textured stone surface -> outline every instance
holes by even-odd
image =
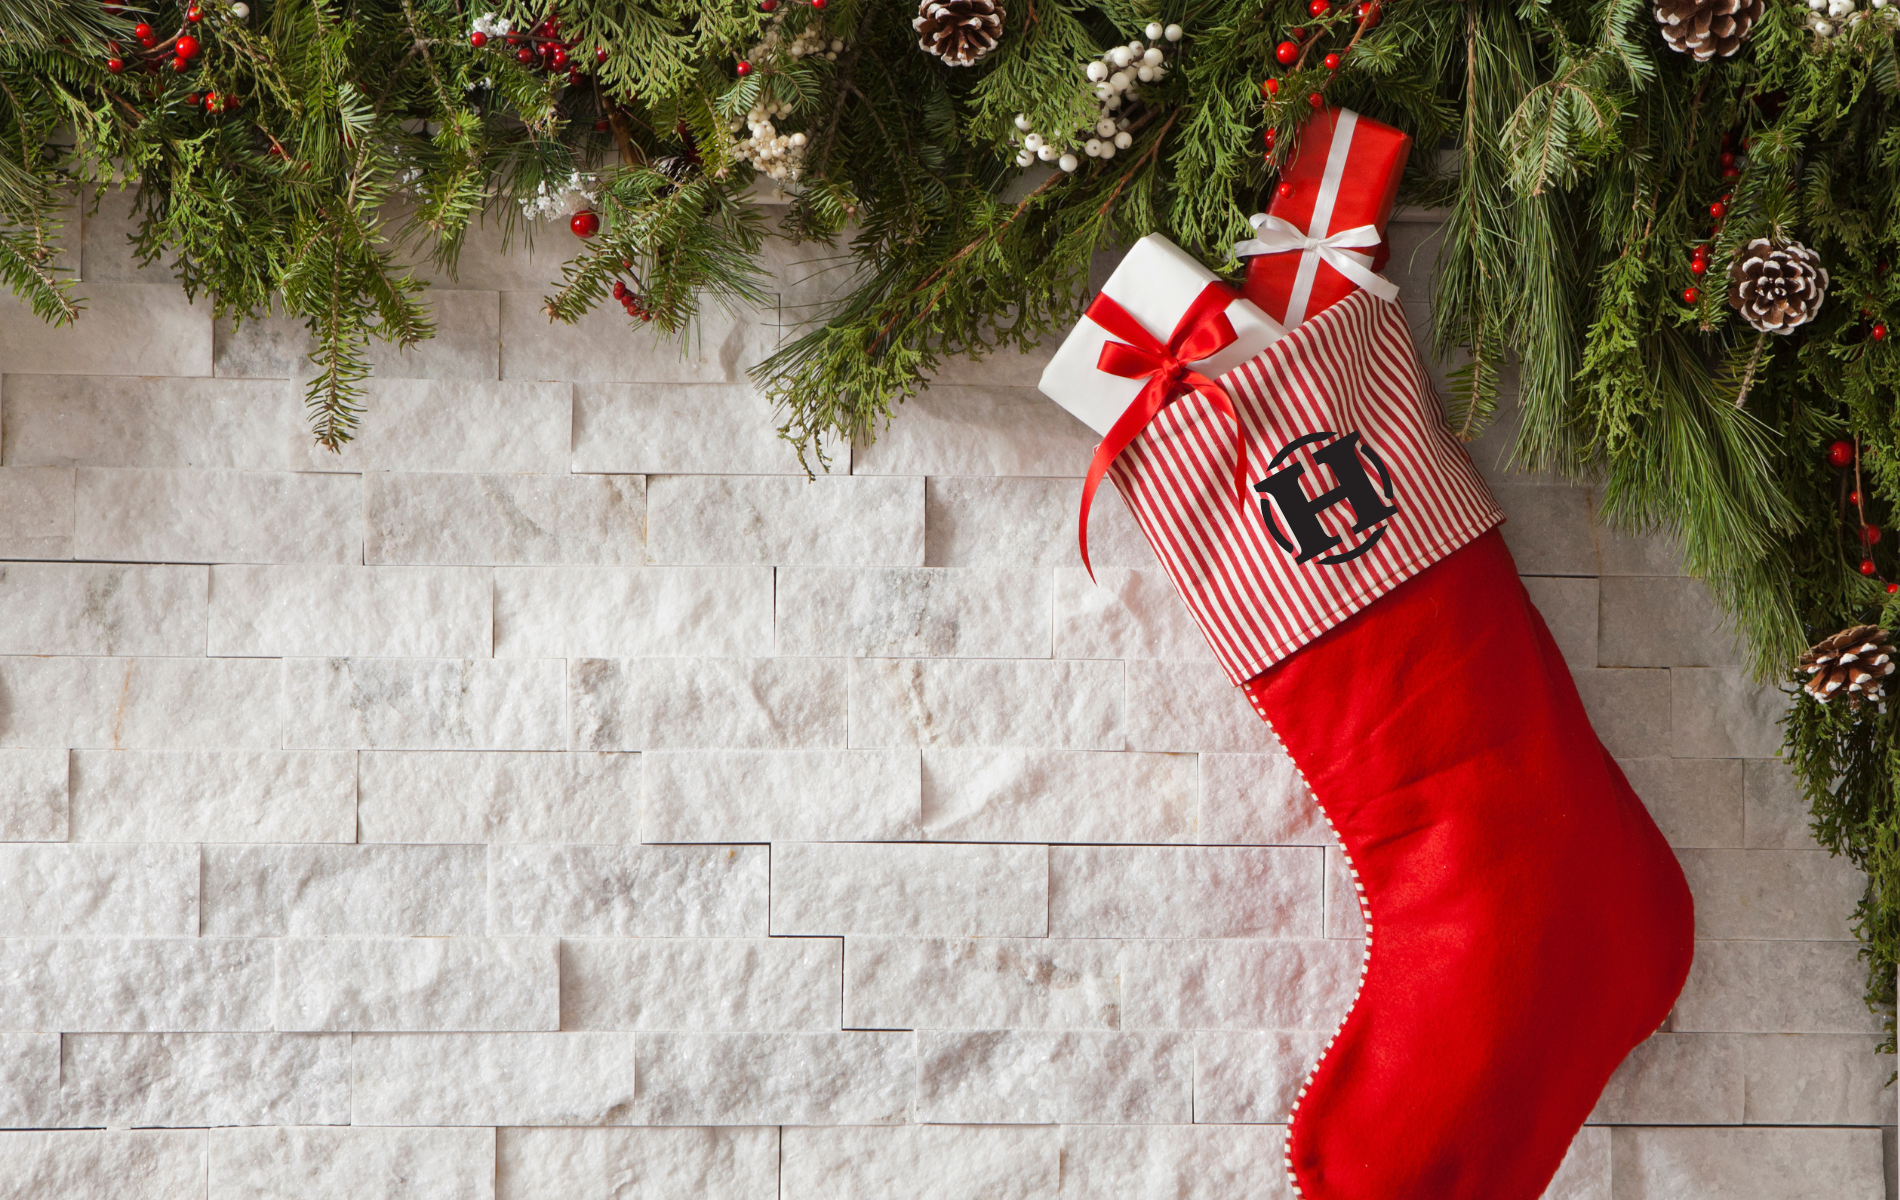
[[[66,841],[69,835],[68,753],[57,749],[0,749],[0,842],[47,841]]]
[[[644,561],[645,480],[638,476],[480,475],[373,473],[364,478],[363,561],[374,564],[573,565],[635,566]]]
[[[837,1030],[840,1026],[842,946],[838,940],[822,938],[569,938],[561,943],[560,996],[561,1028],[573,1030],[675,1030],[711,1032]]]
[[[0,936],[27,937],[196,936],[198,929],[198,854],[195,847],[170,845],[75,846],[51,844],[0,845]]]
[[[96,564],[0,563],[0,654],[199,656],[205,654],[206,568],[187,566],[123,566]]]
[[[1743,762],[1731,759],[1676,759],[1623,760],[1619,764],[1628,780],[1672,846],[1704,848],[1723,847],[1740,848],[1744,843]]]
[[[295,435],[288,458],[294,469],[355,472],[380,471],[555,474],[566,473],[573,401],[571,386],[563,383],[503,383],[420,376],[403,379],[381,371],[366,384],[362,428],[338,454],[313,444],[307,435]]]
[[[1186,1124],[1190,1119],[1193,1049],[1184,1035],[1083,1032],[982,1031],[917,1033],[917,1119],[933,1123],[1032,1124]]]
[[[1050,932],[1049,850],[1041,846],[922,846],[889,844],[783,843],[772,846],[772,931],[775,935],[902,934],[921,936],[1038,936]]]
[[[352,842],[355,838],[356,756],[340,752],[254,751],[160,751],[76,750],[71,755],[71,838],[78,842]]]
[[[1054,593],[1055,655],[1063,658],[1193,660],[1212,660],[1212,651],[1166,573],[1159,569],[1098,568],[1092,581],[1085,569],[1056,569]]]
[[[1199,841],[1205,844],[1328,845],[1335,839],[1293,762],[1275,739],[1269,752],[1257,754],[1199,754],[1200,777]]]
[[[555,940],[522,938],[329,938],[287,938],[278,942],[274,995],[276,1029],[302,1031],[381,1031],[385,1032],[559,1030],[559,955]]]
[[[1746,1080],[1745,1123],[1753,1125],[1874,1125],[1886,1123],[1895,1113],[1895,1090],[1887,1085],[1893,1074],[1893,1058],[1875,1053],[1881,1039],[1874,1034],[1822,1036],[1782,1034],[1762,1034],[1741,1038]]]
[[[941,567],[1081,567],[1076,525],[1082,483],[1080,479],[934,477],[928,480],[926,565]],[[1090,513],[1089,554],[1096,568],[1155,568],[1155,556],[1118,494],[1106,487],[1098,495]],[[1075,472],[1078,476],[1086,470],[1086,459]]]
[[[476,936],[483,931],[484,850],[478,846],[206,846],[203,853],[201,930],[205,935],[268,937],[393,936]]]
[[[777,571],[776,614],[777,651],[789,655],[908,657],[1043,658],[1050,657],[1049,580],[1046,571],[992,569],[783,567]]]
[[[851,746],[1021,746],[1100,750],[1123,748],[1121,666],[1117,663],[876,659],[850,662]]]
[[[780,1133],[777,1128],[506,1128],[497,1131],[496,1200],[574,1200],[578,1197],[623,1197],[640,1200],[779,1200]]]
[[[61,1036],[56,1033],[0,1033],[0,1128],[26,1128],[55,1126],[62,1123],[59,1102],[61,1059]],[[0,1169],[4,1168],[6,1159],[0,1156]]]
[[[1789,766],[1777,760],[1751,759],[1744,762],[1745,845],[1751,848],[1786,849],[1819,849],[1811,831],[1811,810]]]
[[[635,1035],[620,1033],[515,1033],[367,1034],[352,1037],[351,1124],[397,1126],[474,1125],[606,1125],[636,1123]]]
[[[895,422],[874,443],[854,456],[853,474],[1001,477],[1049,476],[1072,477],[1085,473],[1099,437],[1074,417],[1032,388],[1014,387],[938,385],[904,402],[904,420]]]
[[[1542,1200],[1612,1200],[1612,1130],[1603,1127],[1587,1126],[1578,1132],[1544,1195]]]
[[[0,442],[0,458],[9,466],[61,466],[281,470],[291,467],[288,446],[310,441],[299,393],[278,382],[47,374],[8,376],[4,382],[5,427]]]
[[[1722,610],[1699,581],[1685,578],[1632,576],[1604,578],[1601,584],[1601,628],[1597,665],[1624,667],[1725,667],[1739,662],[1742,654]]]
[[[644,758],[640,839],[647,842],[850,841],[914,840],[919,836],[920,807],[919,756],[915,750],[706,751],[649,752]]]
[[[1123,954],[1123,1028],[1132,1029],[1312,1030],[1331,1033],[1343,1019],[1358,985],[1363,949],[1359,942],[1340,940],[1169,940],[1127,941]]]
[[[1321,875],[1324,857],[1318,849],[1052,847],[1049,852],[1049,934],[1060,937],[1316,937],[1322,934]]]
[[[1743,667],[1703,669],[1677,668],[1668,671],[1671,684],[1671,753],[1684,757],[1731,758],[1770,758],[1776,755],[1783,741],[1778,722],[1787,705],[1787,695],[1773,687],[1756,683]]]
[[[217,566],[211,570],[208,653],[215,656],[452,658],[490,656],[493,621],[490,574],[478,569],[340,566]]]
[[[904,1123],[909,1117],[917,1090],[918,1068],[911,1034],[870,1032],[808,1033],[669,1033],[641,1034],[640,1118],[647,1123],[725,1125],[875,1125]]]
[[[161,1033],[157,1034],[72,1034],[62,1038],[61,1097],[67,1124],[84,1125],[185,1127],[215,1125],[335,1125],[349,1122],[351,1043],[345,1036],[263,1033]]]
[[[75,524],[75,471],[63,468],[18,468],[0,466],[0,559],[71,559]]]
[[[975,748],[942,748],[923,751],[922,822],[925,836],[933,840],[1167,843],[1194,841],[1197,786],[1194,756],[1182,755]]]
[[[1612,1148],[1614,1200],[1688,1200],[1692,1197],[1740,1197],[1780,1200],[1883,1200],[1881,1132],[1873,1129],[1814,1129],[1628,1128],[1614,1130]]]
[[[789,1128],[783,1135],[781,1200],[884,1200],[898,1195],[910,1200],[1055,1200],[1063,1181],[1060,1131],[1050,1128],[938,1125],[889,1127]]]
[[[1122,944],[1110,939],[1010,938],[933,938],[854,936],[845,939],[844,976],[844,1024],[850,1028],[1049,1029],[1119,1029],[1122,1022]]]
[[[1530,576],[1594,576],[1601,573],[1589,492],[1581,488],[1519,484],[1493,484],[1493,493],[1509,518],[1500,529],[1520,573]]]
[[[1657,1033],[1633,1050],[1613,1074],[1589,1119],[1595,1124],[1737,1125],[1743,1121],[1746,1094],[1743,1055],[1744,1039],[1736,1035]]]
[[[116,368],[119,374],[200,377],[212,374],[212,304],[194,305],[175,282],[144,276],[148,283],[90,283],[84,288],[85,306],[79,321],[61,327],[48,326],[12,295],[0,299],[0,362],[8,373],[59,373],[80,365],[95,371]],[[110,354],[100,353],[103,343],[111,346]]]
[[[1326,1033],[1261,1031],[1257,1032],[1224,1031],[1193,1034],[1195,1120],[1215,1124],[1286,1123],[1299,1091],[1323,1047]]]
[[[0,940],[0,1028],[76,1032],[217,1031],[261,1031],[273,1029],[271,999],[273,944],[264,940],[184,937],[168,938],[11,938]]]
[[[616,569],[580,568],[501,569],[494,573],[494,651],[497,657],[741,657],[770,655],[773,650],[773,572],[766,567]]]
[[[320,749],[507,750],[554,750],[566,747],[565,703],[566,665],[558,660],[304,658],[283,663],[284,741],[288,747]]]
[[[347,563],[361,561],[361,484],[358,476],[215,470],[81,468],[75,474],[74,557],[118,561],[258,563]]]
[[[206,1180],[205,1130],[110,1130],[18,1132],[0,1133],[0,1194],[12,1198],[72,1198],[110,1196],[117,1200],[174,1200],[178,1197],[205,1195]]]
[[[577,472],[657,474],[768,474],[804,476],[794,448],[775,433],[780,422],[771,403],[748,384],[583,383],[575,387],[571,468]],[[834,439],[828,442],[828,453],[839,454],[840,448]]]
[[[251,1128],[209,1131],[209,1200],[277,1200],[281,1197],[347,1196],[352,1200],[495,1200],[495,1129]]]
[[[639,840],[641,758],[633,754],[444,751],[365,751],[356,757],[356,840],[363,842],[439,843],[538,842],[614,843]]]
[[[1131,749],[1180,752],[1209,751],[1256,753],[1278,748],[1277,738],[1214,662],[1163,662],[1133,661],[1127,662],[1128,744]]]
[[[489,932],[507,936],[552,935],[578,937],[741,937],[765,934],[768,878],[768,849],[756,846],[570,846],[498,845],[489,851]]]
[[[512,380],[571,379],[578,383],[629,381],[696,383],[737,382],[747,368],[765,358],[777,344],[777,330],[765,314],[730,315],[714,307],[701,315],[686,343],[629,330],[626,316],[598,308],[572,324],[555,323],[546,315],[546,273],[526,291],[501,291],[501,378]],[[546,236],[556,238],[567,235],[551,230]]]
[[[1851,938],[1848,921],[1862,894],[1866,881],[1847,861],[1819,851],[1717,850],[1684,850],[1677,853],[1696,900],[1696,931],[1699,938],[1836,940]]]
[[[1874,1031],[1879,1022],[1864,1004],[1865,967],[1858,958],[1858,943],[1845,941],[1698,941],[1688,980],[1674,1010],[1673,1028],[1684,1031],[1857,1033]]]
[[[575,748],[596,750],[757,749],[835,748],[844,746],[847,692],[844,665],[833,661],[756,659],[582,659],[569,664],[570,711]]]
[[[1604,746],[1618,759],[1667,756],[1671,748],[1671,678],[1679,672],[1648,669],[1589,669],[1573,669],[1573,678],[1588,717]],[[1729,757],[1733,755],[1718,754],[1707,757]]]
[[[278,702],[280,675],[277,663],[260,661],[145,658],[35,658],[0,656],[0,747],[156,749],[236,748],[265,749],[280,745]]]
[[[1061,1196],[1081,1200],[1294,1200],[1282,1165],[1284,1130],[1281,1126],[1142,1126],[1076,1125],[1060,1129],[1063,1168]]]
[[[1566,662],[1575,667],[1593,667],[1599,665],[1599,582],[1592,578],[1554,577],[1525,577],[1522,582],[1530,598],[1544,619]]]
[[[652,562],[677,564],[768,563],[783,565],[921,566],[924,560],[924,486],[920,478],[883,479],[824,476],[812,481],[796,478],[679,475],[657,477],[650,482],[648,497],[648,551]]]

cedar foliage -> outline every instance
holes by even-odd
[[[1736,57],[1699,64],[1664,47],[1647,0],[1385,0],[1369,24],[1346,2],[1315,18],[1304,0],[1010,0],[1002,45],[973,69],[951,69],[916,48],[908,2],[831,0],[824,12],[787,0],[770,17],[749,0],[256,0],[241,21],[226,0],[201,0],[204,51],[185,72],[142,72],[131,25],[146,18],[164,40],[182,25],[183,0],[112,9],[97,0],[12,0],[0,8],[0,278],[44,320],[78,320],[85,299],[56,261],[74,191],[136,187],[139,253],[238,321],[281,311],[308,326],[314,348],[308,398],[316,440],[336,448],[351,437],[376,341],[406,346],[431,334],[424,277],[450,272],[473,222],[498,221],[512,240],[537,235],[520,206],[581,172],[604,230],[589,243],[538,228],[574,254],[546,299],[550,320],[576,321],[626,283],[661,336],[686,337],[707,304],[745,311],[763,305],[767,224],[808,243],[825,268],[781,297],[787,339],[753,374],[810,469],[841,439],[871,439],[944,363],[1060,339],[1084,307],[1097,250],[1157,231],[1219,268],[1270,195],[1276,158],[1259,152],[1266,127],[1285,156],[1314,93],[1411,132],[1418,142],[1401,198],[1446,212],[1430,303],[1438,351],[1465,360],[1445,400],[1455,429],[1474,437],[1514,397],[1516,463],[1601,482],[1605,520],[1623,530],[1667,533],[1730,614],[1762,677],[1783,678],[1802,646],[1855,621],[1900,621],[1879,580],[1900,575],[1892,537],[1872,548],[1880,577],[1865,579],[1847,480],[1822,461],[1829,440],[1855,439],[1868,519],[1884,525],[1900,495],[1900,348],[1871,339],[1872,324],[1900,311],[1891,259],[1900,246],[1900,67],[1889,9],[1818,40],[1794,0],[1774,0]],[[1789,758],[1813,805],[1815,835],[1869,873],[1857,921],[1869,965],[1870,999],[1891,1017],[1900,939],[1900,730],[1893,715],[1795,704],[1787,720]],[[1097,112],[1082,66],[1153,21],[1184,24],[1168,73],[1130,112],[1132,147],[1071,174],[1015,168],[1012,118],[1025,113],[1038,131],[1082,129]],[[1727,266],[1752,238],[1799,239],[1819,251],[1833,282],[1819,318],[1787,338],[1756,336],[1725,307]],[[809,139],[789,205],[767,212],[739,147],[745,114],[767,100],[788,106],[775,124]],[[470,23],[492,9],[522,31],[555,16],[579,78],[517,63],[507,43],[471,47]],[[792,34],[814,21],[845,46],[835,57],[755,53],[768,25]],[[1294,27],[1303,30],[1297,63],[1280,68],[1272,52]],[[209,90],[242,103],[215,115],[184,102]],[[1689,273],[1690,248],[1711,245],[1708,275]],[[1726,194],[1729,213],[1714,234],[1708,205]],[[106,71],[107,43],[120,45],[128,70]]]

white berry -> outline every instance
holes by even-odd
[[[1825,37],[1832,36],[1835,31],[1833,26],[1828,21],[1817,19],[1813,19],[1813,27],[1818,35]]]
[[[1118,149],[1127,149],[1132,143],[1132,135],[1126,131],[1122,131],[1115,134],[1113,140],[1114,146]]]
[[[1036,151],[1036,157],[1045,162],[1054,162],[1056,159],[1056,150],[1055,146],[1045,145],[1040,150]]]
[[[1096,83],[1093,90],[1097,98],[1101,100],[1109,107],[1115,107],[1119,102],[1114,89],[1105,81]]]
[[[1142,42],[1138,40],[1132,40],[1127,46],[1132,55],[1138,56],[1144,51],[1144,46]]]
[[[1152,66],[1160,65],[1164,58],[1163,52],[1158,48],[1149,48],[1143,55],[1141,60],[1145,65]]]
[[[1091,157],[1095,157],[1099,156],[1103,144],[1100,139],[1094,138],[1090,138],[1083,146],[1084,153]]]
[[[1854,0],[1830,0],[1828,7],[1829,16],[1837,19],[1846,16],[1855,11]]]
[[[1162,37],[1164,32],[1163,26],[1159,23],[1149,23],[1144,30],[1145,35],[1151,42]]]
[[[1096,61],[1088,64],[1086,68],[1087,79],[1098,83],[1106,79],[1110,70],[1104,62]],[[1823,4],[1826,0],[1820,0]]]
[[[1026,133],[1032,129],[1031,123],[1025,114],[1018,113],[1014,118],[1013,123],[1018,131]]]
[[[250,14],[250,10],[247,4],[241,2],[232,4],[229,10],[232,16],[240,20],[246,19]]]
[[[1035,161],[1035,156],[1031,153],[1027,151],[1018,152],[1015,162],[1020,167],[1028,167],[1031,163]]]
[[[1122,100],[1120,96],[1115,94],[1111,90],[1109,95],[1104,98],[1104,107],[1109,111],[1113,111],[1122,107]],[[1106,85],[1098,85],[1101,87],[1106,87]]]
[[[1115,155],[1115,148],[1112,144],[1104,143],[1101,148],[1099,157],[1105,160],[1112,159]]]
[[[1095,123],[1094,130],[1100,136],[1111,136],[1114,131],[1114,124],[1112,120],[1104,116]]]
[[[1147,65],[1143,65],[1137,68],[1137,77],[1140,82],[1152,82],[1155,77],[1155,71],[1153,67]]]
[[[1129,87],[1132,81],[1128,73],[1122,71],[1118,71],[1111,75],[1108,81],[1111,87],[1118,92],[1125,92]]]
[[[1079,167],[1079,161],[1073,153],[1064,153],[1057,161],[1058,167],[1065,172],[1074,172]]]
[[[1024,148],[1032,152],[1040,150],[1045,145],[1045,139],[1038,133],[1029,133],[1024,139]]]
[[[1108,52],[1107,58],[1116,68],[1126,67],[1131,60],[1131,55],[1125,47],[1118,46]]]
[[[1169,24],[1164,31],[1164,37],[1171,42],[1179,42],[1183,36],[1184,31],[1179,24]]]

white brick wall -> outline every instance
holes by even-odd
[[[381,361],[360,439],[335,456],[310,449],[301,424],[302,331],[278,321],[231,328],[126,257],[122,203],[111,199],[81,238],[89,315],[61,332],[0,301],[0,1152],[0,1197],[390,1196],[430,1200],[1078,1200],[1282,1200],[1282,1124],[1306,1068],[1352,996],[1363,948],[1341,861],[1285,756],[1216,669],[1119,501],[1105,497],[1091,523],[1099,586],[1075,563],[1073,519],[1091,436],[1031,388],[1043,355],[959,366],[833,476],[807,484],[743,371],[779,338],[772,313],[714,320],[682,358],[605,315],[562,330],[539,315],[544,260],[503,259],[485,232],[437,297],[440,341]],[[1775,750],[1774,698],[1748,685],[1704,595],[1661,542],[1613,538],[1591,525],[1589,492],[1496,470],[1503,429],[1476,448],[1512,519],[1506,533],[1601,730],[1679,853],[1698,899],[1698,960],[1676,1013],[1614,1080],[1549,1194],[1555,1199],[1889,1200],[1893,1106],[1847,923],[1860,880],[1815,848]],[[785,312],[827,289],[779,246]],[[1431,228],[1400,223],[1398,273]]]

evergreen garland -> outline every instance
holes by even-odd
[[[1475,437],[1510,393],[1521,408],[1517,463],[1603,482],[1605,517],[1622,530],[1669,533],[1736,622],[1762,678],[1783,679],[1803,646],[1856,621],[1900,622],[1894,538],[1863,546],[1861,521],[1885,522],[1900,499],[1900,357],[1882,339],[1900,296],[1890,264],[1900,249],[1900,68],[1891,9],[1864,11],[1820,33],[1802,0],[1771,0],[1735,55],[1700,63],[1665,46],[1650,0],[1390,0],[1309,7],[1309,0],[1009,0],[999,47],[966,70],[918,50],[909,3],[882,0],[600,0],[219,0],[147,0],[146,8],[87,0],[12,0],[0,10],[0,278],[47,321],[74,321],[84,296],[54,265],[62,213],[77,189],[137,187],[138,251],[238,321],[281,310],[310,327],[316,346],[308,400],[316,440],[336,448],[352,436],[372,338],[407,346],[432,332],[418,264],[452,270],[471,221],[496,220],[518,238],[563,194],[582,195],[602,224],[550,286],[549,318],[572,321],[612,295],[662,335],[682,336],[706,305],[743,306],[762,300],[767,225],[834,250],[837,299],[799,314],[800,334],[753,372],[783,414],[781,432],[815,470],[828,437],[870,438],[947,358],[1023,348],[1064,335],[1085,305],[1092,257],[1101,246],[1159,231],[1217,268],[1228,267],[1314,94],[1412,132],[1418,145],[1401,198],[1447,213],[1431,299],[1437,350],[1464,360],[1446,404],[1456,430]],[[1869,999],[1892,1017],[1900,934],[1900,727],[1894,715],[1796,701],[1787,720],[1788,757],[1809,792],[1817,838],[1869,873],[1857,924],[1869,966]],[[1083,65],[1159,21],[1187,27],[1169,72],[1128,109],[1130,146],[1069,173],[1015,167],[1018,113],[1040,130],[1085,130],[1099,110]],[[1728,268],[1755,238],[1813,246],[1833,281],[1817,317],[1788,336],[1759,335],[1728,309]],[[1843,438],[1858,450],[1851,473],[1826,464],[1823,448]],[[172,35],[190,26],[202,48],[176,71]],[[753,202],[774,179],[792,194],[781,215]],[[1295,63],[1277,66],[1273,50],[1297,28]],[[139,46],[138,21],[152,25],[157,48]]]

